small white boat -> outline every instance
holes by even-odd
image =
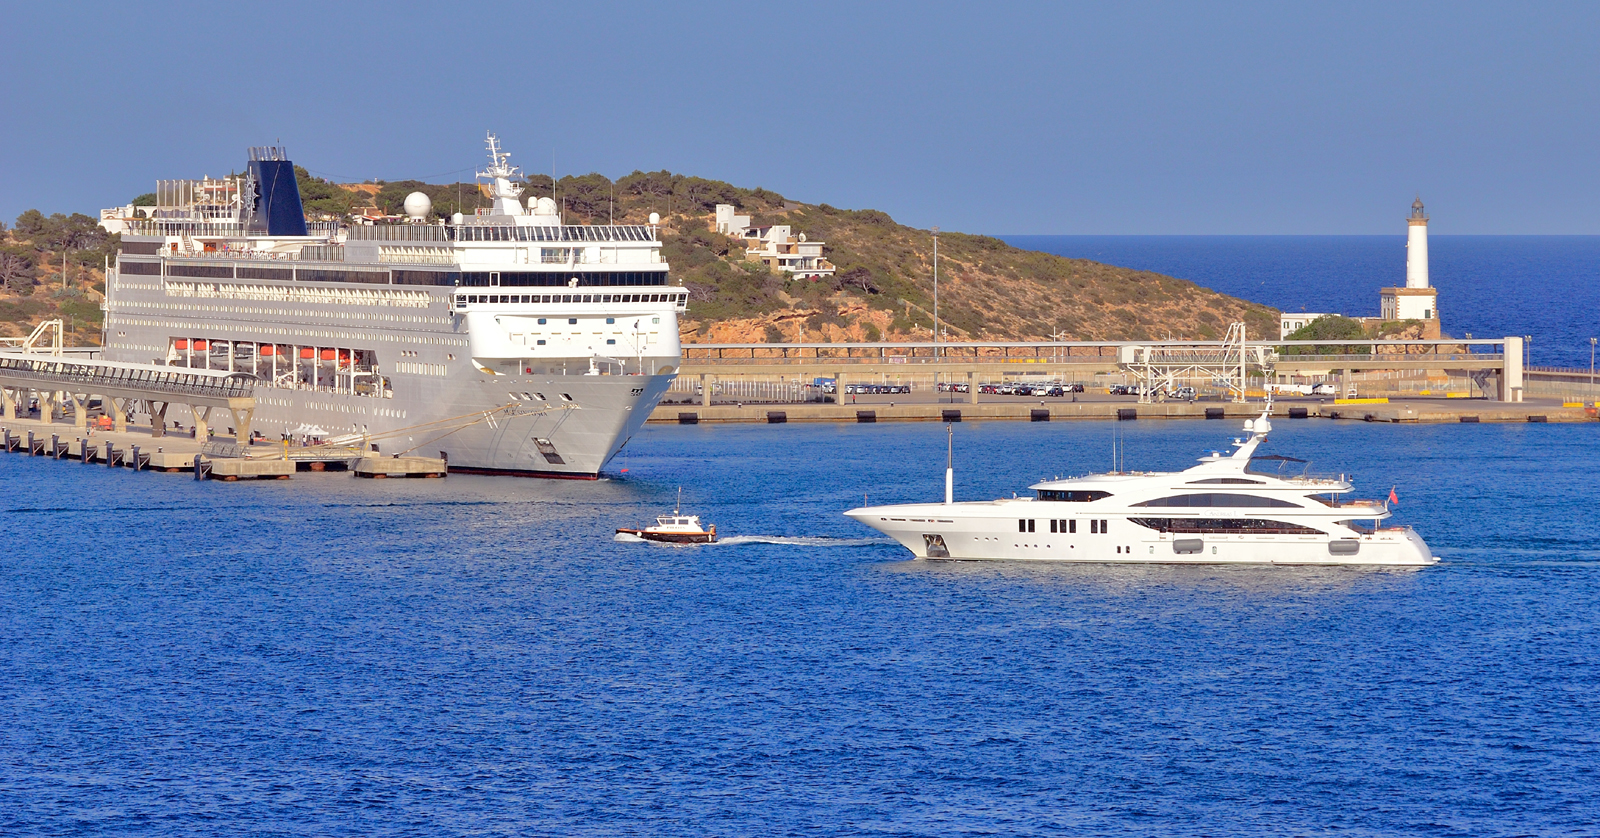
[[[679,493],[679,503],[672,514],[658,516],[655,525],[638,529],[630,528],[619,528],[615,531],[620,534],[629,534],[648,540],[669,543],[713,543],[716,539],[716,529],[714,524],[707,529],[702,527],[699,516],[681,514],[681,487]]]

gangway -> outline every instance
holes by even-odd
[[[87,409],[90,398],[98,396],[119,433],[127,429],[127,414],[135,402],[148,402],[153,437],[164,436],[166,410],[170,404],[188,405],[194,413],[197,439],[206,439],[211,411],[216,408],[226,409],[234,416],[236,437],[241,443],[249,440],[251,419],[255,408],[254,375],[93,359],[68,358],[31,352],[31,345],[18,350],[0,350],[0,401],[4,401],[0,418],[17,419],[19,403],[26,410],[29,394],[38,394],[41,418],[49,422],[70,403],[75,415],[75,424],[87,429]]]

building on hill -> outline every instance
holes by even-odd
[[[750,216],[735,214],[733,205],[716,205],[713,223],[713,231],[744,240],[747,260],[764,262],[770,269],[790,273],[801,279],[816,279],[832,276],[836,267],[824,257],[824,242],[808,241],[804,233],[794,234],[791,225],[752,226]]]
[[[742,237],[745,230],[751,227],[751,216],[734,214],[735,206],[724,204],[718,204],[715,208],[714,224],[713,228],[715,232],[725,235],[736,237]]]
[[[1298,312],[1300,313],[1282,312],[1280,318],[1280,339],[1287,338],[1290,334],[1322,317],[1337,316],[1332,314]]]

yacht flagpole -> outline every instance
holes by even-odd
[[[945,494],[944,503],[948,505],[953,504],[953,425],[947,423],[947,467],[945,475]]]

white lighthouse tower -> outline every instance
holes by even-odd
[[[1405,286],[1385,288],[1380,291],[1381,319],[1385,321],[1421,321],[1424,339],[1437,339],[1441,336],[1437,300],[1437,290],[1431,287],[1429,278],[1427,232],[1428,217],[1419,196],[1413,203],[1408,221],[1408,231]]]
[[[1406,272],[1406,287],[1410,289],[1424,289],[1429,287],[1427,229],[1428,219],[1420,195],[1413,203],[1409,219]]]

